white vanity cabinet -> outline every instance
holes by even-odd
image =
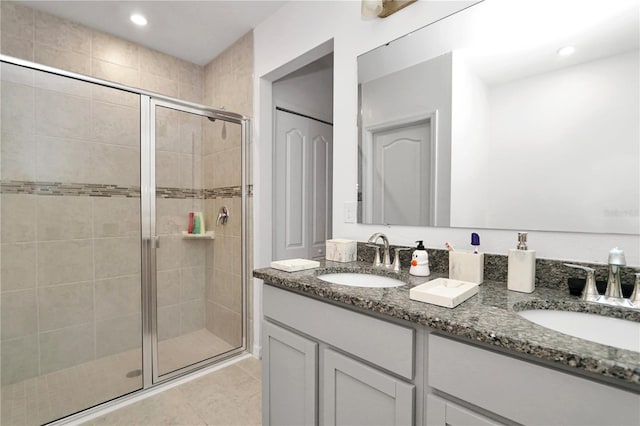
[[[267,285],[264,289],[263,356],[263,425],[414,425],[416,420],[415,330]]]
[[[550,425],[640,425],[640,393],[597,381],[571,371],[453,337],[426,327],[383,319],[265,284],[263,295],[263,425],[398,425],[453,426],[515,424]]]
[[[608,425],[640,425],[640,395],[518,358],[431,333],[428,339],[427,382],[430,388],[464,402],[520,424],[601,426]],[[430,411],[439,409],[440,403],[431,401],[433,395],[427,395],[426,419],[436,419]],[[454,421],[438,422],[434,420],[429,425],[455,425]]]

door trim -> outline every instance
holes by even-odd
[[[361,191],[363,195],[362,214],[362,223],[369,224],[373,224],[373,181],[374,177],[373,156],[373,140],[376,133],[395,129],[420,123],[425,121],[429,122],[430,127],[431,149],[430,155],[431,160],[430,169],[431,181],[429,207],[429,227],[438,222],[436,203],[438,199],[438,154],[439,150],[438,125],[438,109],[426,112],[401,118],[374,123],[364,129],[363,153],[362,158],[363,159],[362,170],[363,178]]]

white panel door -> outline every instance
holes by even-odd
[[[372,141],[373,159],[373,179],[372,183],[373,199],[373,223],[416,225],[428,226],[430,211],[429,205],[431,183],[430,178],[431,161],[430,156],[431,151],[430,140],[430,122],[421,123],[390,129],[374,133]]]
[[[325,240],[330,237],[331,227],[331,190],[332,126],[309,118],[283,111],[276,110],[274,161],[274,237],[273,256],[274,260],[297,258],[311,258],[325,256]]]

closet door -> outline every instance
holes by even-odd
[[[332,126],[323,122],[277,109],[274,155],[274,222],[273,247],[274,259],[304,258],[323,257],[325,253],[325,242],[331,231],[331,192]]]

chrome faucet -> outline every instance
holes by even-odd
[[[613,298],[620,299],[622,298],[621,283],[621,267],[627,265],[623,251],[616,247],[609,252],[608,262],[609,266],[609,272],[607,286],[605,294],[605,298]]]
[[[368,240],[368,242],[371,246],[376,248],[376,256],[373,263],[373,267],[382,267],[389,270],[392,266],[390,258],[389,247],[389,243],[388,239],[384,234],[380,233],[374,233]],[[380,261],[379,246],[375,245],[378,239],[382,239],[384,247],[383,255],[384,261],[382,262]]]
[[[585,286],[581,295],[581,300],[586,301],[593,302],[597,302],[601,297],[598,292],[596,285],[595,278],[595,269],[583,266],[571,264],[563,264],[568,267],[585,271],[587,274],[586,282]]]
[[[604,296],[599,295],[595,283],[595,274],[594,269],[578,265],[569,264],[565,264],[565,266],[585,271],[587,274],[586,284],[581,297],[582,301],[594,302],[618,306],[630,307],[640,309],[640,273],[636,274],[633,293],[630,299],[623,298],[621,287],[621,268],[627,264],[622,250],[616,247],[610,251],[608,260],[609,268],[609,272],[606,292]]]

